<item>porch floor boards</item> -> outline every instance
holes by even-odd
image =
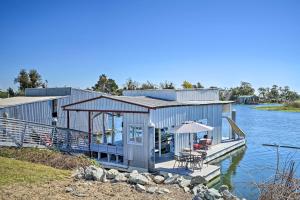
[[[173,168],[175,161],[176,160],[168,160],[170,161],[163,162],[156,164],[155,163],[155,168],[161,172],[172,173],[190,177],[201,176],[207,179],[208,181],[220,175],[220,168],[219,166],[211,165],[204,164],[202,169],[195,169],[193,172],[191,169],[187,169],[184,167],[177,167]]]
[[[161,171],[159,172],[168,173],[173,173],[181,175],[188,177],[202,176],[203,177],[208,181],[210,181],[214,179],[220,175],[221,174],[219,166],[208,164],[207,163],[220,157],[236,149],[245,145],[245,139],[241,139],[239,140],[229,141],[225,141],[219,144],[211,146],[207,151],[207,159],[206,159],[202,169],[195,169],[193,172],[191,169],[187,169],[183,167],[177,167],[173,168],[175,161],[170,155],[163,155],[162,157],[158,158],[157,157],[157,162],[155,165],[155,169]]]

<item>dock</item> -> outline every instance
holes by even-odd
[[[159,162],[155,164],[155,169],[159,171],[160,171],[161,174],[168,173],[172,173],[181,175],[187,178],[191,178],[197,176],[201,176],[203,177],[209,182],[215,179],[220,176],[221,172],[220,167],[216,165],[208,164],[212,161],[215,160],[220,157],[224,156],[229,153],[245,145],[246,143],[245,139],[240,139],[242,140],[227,141],[219,144],[214,145],[207,150],[207,158],[204,162],[203,167],[202,169],[196,169],[193,171],[190,169],[186,169],[183,167],[177,167],[173,168],[175,161],[176,160],[166,160]]]

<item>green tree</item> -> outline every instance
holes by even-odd
[[[160,88],[163,89],[175,89],[175,87],[174,83],[167,81],[163,81],[165,82],[160,83]]]
[[[105,74],[101,74],[103,75],[100,75],[98,80],[97,83],[91,88],[95,91],[98,91],[111,94],[118,94],[118,86],[115,81],[115,80],[112,79],[107,77]]]
[[[264,102],[266,99],[267,92],[266,88],[262,87],[260,87],[259,89],[258,87],[259,97],[259,98],[263,100]]]
[[[8,95],[9,97],[13,97],[16,96],[15,92],[14,91],[10,86],[7,90]]]
[[[255,90],[250,83],[242,81],[240,85],[241,86],[235,87],[230,89],[231,97],[230,95],[230,100],[236,100],[239,96],[246,95],[254,95]]]
[[[185,89],[189,89],[193,88],[193,85],[189,82],[185,80],[184,82],[183,80],[182,87]]]
[[[17,82],[19,85],[19,90],[22,92],[24,92],[26,87],[27,88],[28,88],[30,83],[29,82],[29,77],[27,71],[25,69],[21,69],[18,75],[14,80],[15,85]]]
[[[124,90],[137,90],[139,85],[138,82],[134,81],[130,78],[126,81],[124,88]]]
[[[196,89],[204,88],[204,86],[199,82],[197,82],[194,86],[193,84],[193,88],[198,88]]]
[[[38,70],[32,69],[30,69],[28,74],[29,80],[28,87],[31,88],[37,88],[42,86],[43,84],[41,76],[37,71]]]
[[[157,86],[149,81],[147,81],[147,82],[142,84],[140,88],[141,89],[157,89]]]

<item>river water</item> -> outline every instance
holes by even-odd
[[[256,184],[268,180],[275,172],[277,160],[277,148],[264,146],[261,144],[273,144],[286,145],[300,147],[300,113],[273,111],[265,111],[253,109],[253,106],[239,105],[235,105],[234,108],[237,112],[237,123],[246,134],[247,143],[247,147],[237,151],[217,163],[221,166],[221,184],[225,184],[230,185],[231,189],[237,196],[246,198],[250,200],[257,199],[258,195]],[[296,161],[296,175],[300,178],[300,150],[292,149],[279,148],[279,157],[280,165],[283,166],[286,161],[291,159]]]

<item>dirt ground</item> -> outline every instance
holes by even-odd
[[[181,200],[192,199],[192,195],[189,193],[185,193],[182,188],[177,187],[173,185],[163,185],[164,188],[167,188],[172,192],[168,194],[151,194],[144,192],[142,193],[137,191],[130,185],[126,183],[105,183],[89,181],[90,182],[79,181],[75,181],[72,179],[61,181],[53,181],[41,184],[17,184],[0,188],[0,199],[6,200],[17,199],[28,199],[32,200],[45,199],[52,199],[50,200],[59,199],[85,199],[120,200],[118,199],[139,200],[141,199],[146,200],[162,200],[175,199]],[[66,191],[66,187],[71,187],[74,191],[67,193]],[[158,187],[161,185],[157,185]]]

